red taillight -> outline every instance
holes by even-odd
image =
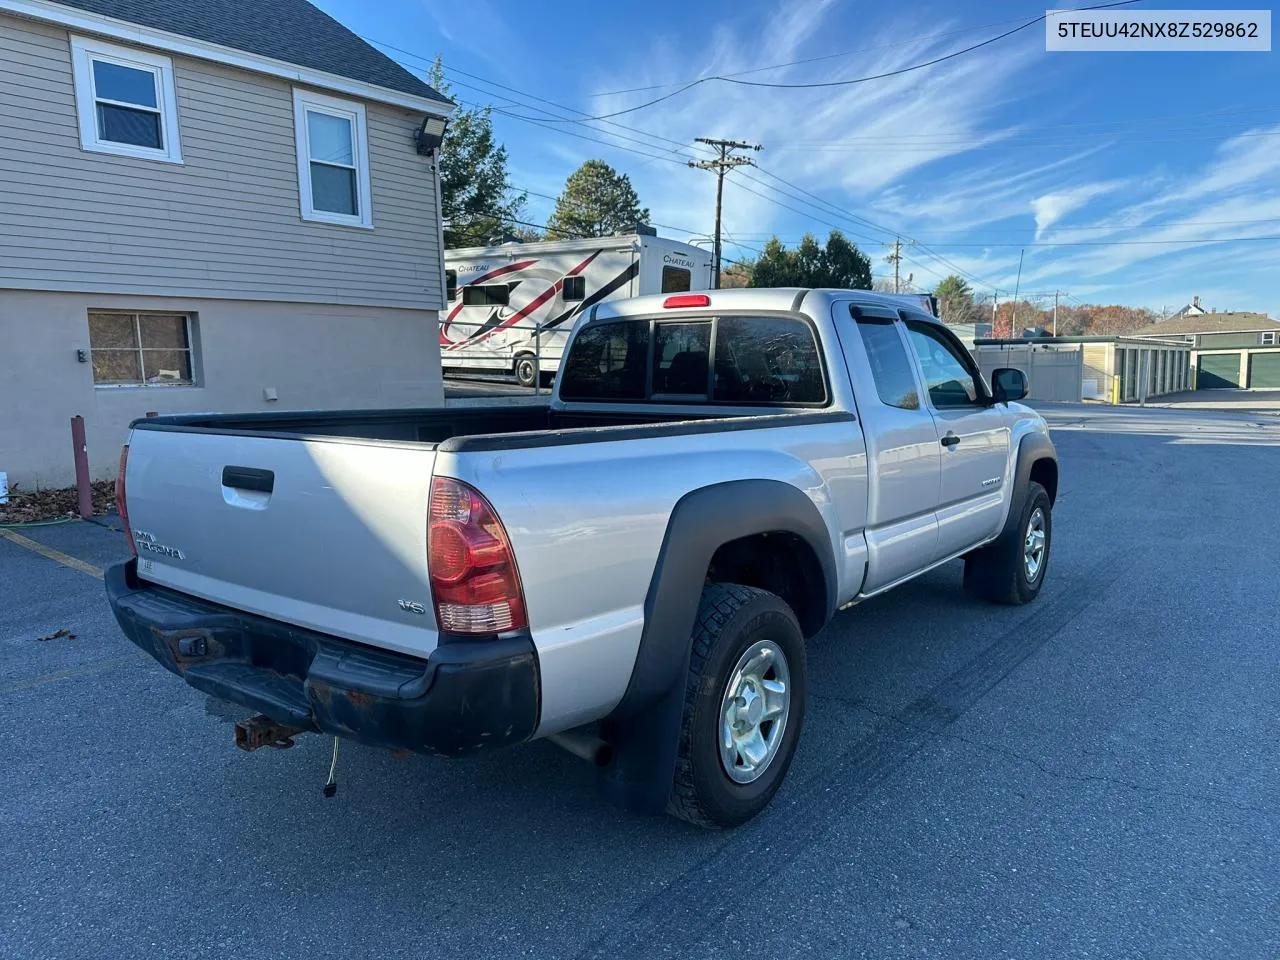
[[[710,299],[708,295],[704,294],[689,294],[668,297],[664,301],[663,306],[668,309],[679,308],[702,307],[706,307],[710,306]]]
[[[522,588],[513,553],[507,535],[491,506],[479,493],[466,484],[450,478],[437,477],[432,481],[427,534],[428,568],[437,620],[440,631],[473,635],[487,635],[521,629],[527,625]]]
[[[120,519],[125,531],[127,540],[132,556],[137,557],[137,552],[127,511],[126,486],[126,473],[129,445],[125,444],[122,448],[119,463],[115,491],[115,503]]]

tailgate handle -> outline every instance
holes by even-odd
[[[222,486],[243,490],[256,491],[269,494],[273,492],[274,482],[274,472],[270,470],[240,466],[224,466],[222,473]]]

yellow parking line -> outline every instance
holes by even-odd
[[[81,677],[111,670],[124,666],[143,663],[145,659],[135,656],[117,658],[64,669],[6,685],[0,686],[0,697],[22,692],[61,680]]]
[[[11,530],[0,530],[0,537],[63,565],[99,579],[103,579],[103,570],[86,562],[26,537]]]

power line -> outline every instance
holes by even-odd
[[[1016,27],[988,39],[927,61],[873,75],[843,80],[802,83],[778,83],[744,80],[735,77],[718,75],[700,78],[684,85],[672,92],[649,100],[641,104],[615,111],[584,118],[590,120],[601,121],[639,111],[672,98],[696,86],[713,81],[720,81],[740,85],[769,88],[805,89],[839,87],[848,86],[901,75],[929,67],[958,57],[989,45],[1045,20],[1049,14],[1044,13]],[[1091,10],[1130,5],[1141,0],[1115,0],[1111,2],[1076,8],[1076,10]]]
[[[1148,240],[1075,241],[1062,241],[1058,242],[1046,241],[1026,242],[980,243],[969,242],[944,244],[947,248],[966,247],[1059,247],[1096,246],[1166,245],[1173,244],[1201,244],[1256,241],[1280,241],[1280,235],[1258,236]]]
[[[908,45],[972,32],[990,27],[1022,22],[1026,17],[1019,17],[985,23],[955,30],[923,35],[900,41],[857,48],[829,54],[731,72],[720,75],[726,78],[738,77],[790,67],[842,58],[862,53]],[[674,81],[592,93],[594,97],[611,96],[680,86],[703,78],[693,78],[693,80]]]
[[[447,73],[465,76],[491,87],[517,94],[525,99],[549,105],[563,112],[578,114],[581,118],[588,116],[585,112],[469,72],[452,65],[445,65],[441,60],[441,68]],[[622,124],[602,120],[608,126],[640,134],[650,139],[666,142],[679,148],[675,153],[689,150],[687,143]],[[367,41],[394,51],[421,63],[435,63],[427,58],[384,41],[362,36]],[[534,109],[551,116],[555,115],[533,105],[508,98],[508,102],[526,109]],[[481,93],[489,92],[455,79],[454,83]],[[585,121],[557,116],[559,120],[587,125]],[[633,139],[599,130],[609,136],[618,136],[622,139]]]

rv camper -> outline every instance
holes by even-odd
[[[705,290],[713,286],[713,261],[709,250],[640,232],[612,237],[525,243],[445,251],[447,306],[440,323],[440,343],[443,371],[513,374],[522,385],[533,385],[538,378],[549,379],[557,371],[567,336],[578,316],[604,300],[659,293]]]

